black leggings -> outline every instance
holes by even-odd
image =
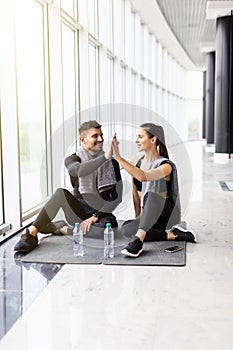
[[[92,216],[92,214],[96,212],[85,200],[81,199],[77,199],[67,190],[59,187],[56,191],[47,202],[41,210],[33,224],[40,232],[47,232],[46,227],[55,217],[60,209],[62,209],[65,215],[66,219],[68,223],[73,226],[75,222],[80,222]],[[106,223],[107,222],[111,223],[113,228],[117,226],[116,219],[114,215],[110,213],[106,213],[106,216],[100,219],[98,223],[93,225],[100,227],[105,227]]]
[[[141,217],[139,219],[131,220],[124,222],[121,228],[122,233],[126,236],[130,236],[135,235],[138,229],[142,229],[146,232],[146,236],[145,241],[162,241],[167,240],[167,234],[166,230],[170,228],[174,225],[180,223],[180,211],[169,198],[165,199],[156,193],[148,192],[145,196],[143,209]]]

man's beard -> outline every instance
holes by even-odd
[[[103,153],[103,143],[99,143],[95,145],[91,150],[92,153],[96,155],[100,153]]]

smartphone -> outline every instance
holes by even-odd
[[[164,251],[169,253],[173,253],[184,249],[185,248],[177,246],[174,246],[166,248],[165,247]]]

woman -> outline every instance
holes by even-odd
[[[139,152],[143,152],[146,154],[140,158],[136,164],[129,163],[120,155],[117,138],[115,138],[112,143],[114,157],[119,163],[133,178],[133,195],[136,218],[135,220],[127,221],[122,225],[122,229],[123,233],[136,234],[129,243],[120,253],[132,257],[138,257],[142,251],[143,244],[144,240],[150,241],[154,240],[183,240],[189,242],[196,243],[196,236],[193,232],[185,230],[178,225],[180,222],[180,205],[178,181],[176,166],[169,158],[165,142],[163,127],[150,123],[145,123],[140,125],[137,135],[136,142]]]

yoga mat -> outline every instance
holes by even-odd
[[[84,257],[73,257],[73,240],[71,235],[63,236],[57,236],[53,235],[42,238],[39,245],[29,253],[23,256],[21,259],[22,262],[38,262],[42,263],[79,264],[101,264],[103,259],[103,250],[104,246],[103,237],[103,228],[99,231],[101,232],[89,233],[84,237]],[[123,238],[120,232],[116,231],[114,237],[115,235],[115,243],[116,249],[122,249],[128,243],[129,238]]]
[[[132,258],[124,256],[119,252],[127,245],[129,238],[122,236],[120,229],[115,232],[115,243],[114,248],[115,254],[114,258],[108,259],[104,259],[103,254],[103,232],[90,234],[84,236],[84,257],[73,257],[73,243],[72,236],[47,236],[41,240],[39,246],[26,255],[21,258],[22,262],[56,263],[63,264],[100,264],[102,263],[106,265],[143,265],[148,266],[152,265],[165,266],[185,266],[186,262],[186,242],[171,242],[166,241],[160,242],[145,242],[143,246],[143,253],[137,258]],[[165,253],[163,249],[174,245],[177,245],[184,248],[183,250],[175,253]]]
[[[186,242],[180,241],[182,242],[166,241],[158,241],[156,242],[144,242],[143,247],[143,251],[138,258],[134,258],[122,255],[120,252],[122,250],[116,247],[114,253],[114,258],[108,259],[103,259],[103,264],[108,265],[132,265],[139,266],[137,265],[150,266],[186,266]],[[184,248],[183,250],[173,253],[168,253],[164,251],[164,249],[175,245]]]

